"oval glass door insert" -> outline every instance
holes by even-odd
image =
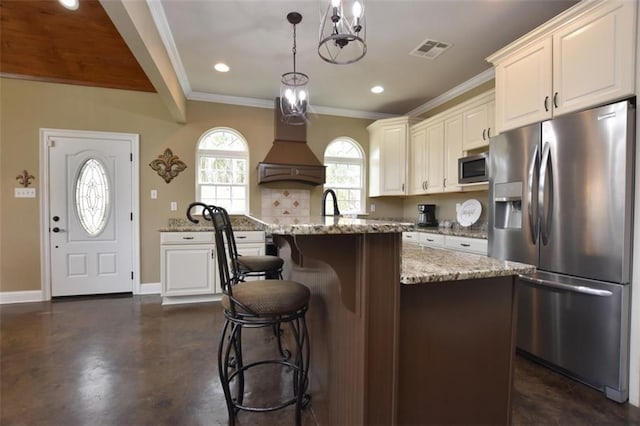
[[[109,212],[109,185],[105,168],[101,162],[93,158],[89,158],[82,166],[78,175],[75,187],[75,206],[77,215],[82,226],[89,235],[94,236],[102,232],[106,226]]]

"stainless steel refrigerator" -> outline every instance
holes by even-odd
[[[630,282],[632,255],[634,172],[635,105],[630,100],[559,117],[539,124],[513,130],[492,138],[490,143],[489,198],[489,256],[536,265],[537,273],[518,279],[518,315],[517,348],[540,362],[604,392],[608,398],[621,402],[628,399]]]

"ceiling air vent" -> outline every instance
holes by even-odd
[[[411,50],[410,55],[427,58],[428,59],[434,59],[439,56],[444,52],[451,47],[451,44],[445,43],[430,39],[427,39],[412,51]]]

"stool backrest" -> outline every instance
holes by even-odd
[[[198,219],[193,218],[190,210],[194,207],[203,207],[202,215],[205,220],[212,222],[214,229],[218,269],[220,278],[220,282],[223,293],[227,295],[231,302],[231,310],[235,313],[235,304],[239,303],[233,298],[233,286],[241,281],[241,275],[237,261],[238,257],[238,253],[230,218],[227,212],[224,208],[199,202],[195,202],[190,204],[187,210],[187,217],[191,222],[198,223]]]

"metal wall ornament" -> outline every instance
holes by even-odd
[[[22,187],[27,188],[28,188],[31,183],[31,180],[33,180],[36,178],[28,172],[25,168],[16,178],[17,179]]]
[[[351,0],[351,12],[350,16],[345,15],[343,4],[348,0],[330,0],[330,4],[323,16],[321,22],[318,51],[320,57],[327,62],[334,64],[350,64],[356,62],[364,57],[367,51],[366,38],[365,7],[365,0]]]
[[[153,160],[149,165],[153,170],[157,172],[159,176],[163,178],[167,184],[181,172],[185,170],[187,167],[185,163],[179,159],[179,157],[173,154],[171,149],[167,148],[162,155],[159,155],[157,159]]]

